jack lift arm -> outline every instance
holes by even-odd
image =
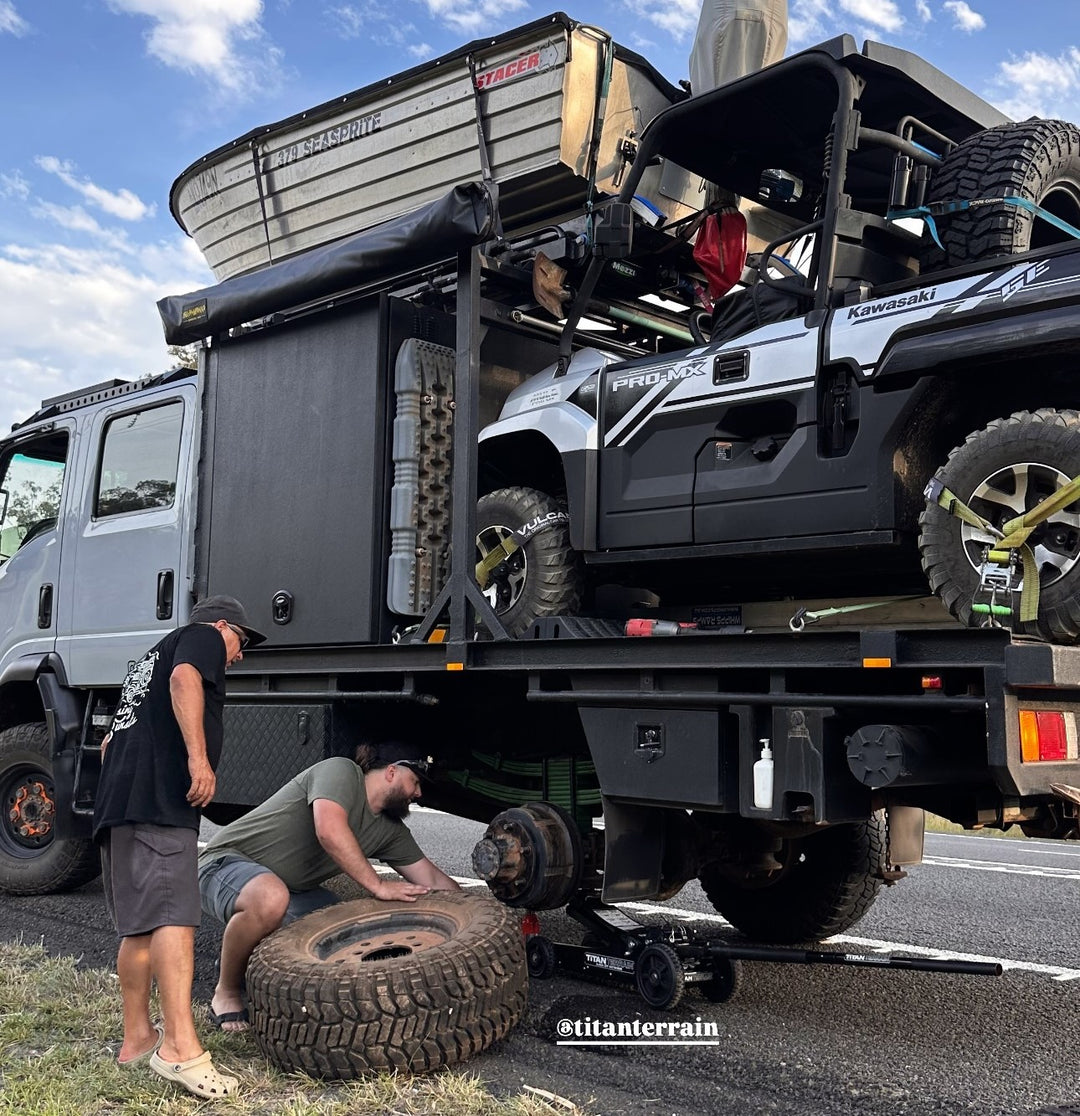
[[[644,925],[620,910],[602,903],[596,896],[574,896],[566,910],[587,932],[581,945],[556,943],[538,933],[527,936],[526,949],[530,977],[550,979],[557,969],[586,978],[616,978],[634,984],[645,1003],[658,1010],[672,1009],[679,1003],[687,985],[696,984],[707,999],[719,1003],[731,999],[740,984],[740,961],[855,966],[978,975],[1001,975],[1002,965],[991,962],[936,960],[734,944],[701,937],[684,927],[667,924]]]

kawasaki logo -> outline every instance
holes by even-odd
[[[937,287],[927,290],[922,290],[917,293],[877,303],[854,306],[850,308],[847,316],[848,320],[869,318],[885,314],[898,309],[924,303],[931,303],[936,299]]]
[[[693,362],[646,372],[629,374],[617,377],[610,382],[610,389],[612,393],[622,390],[655,386],[659,383],[673,381],[704,374],[703,362],[699,360]]]

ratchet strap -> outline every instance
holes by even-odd
[[[891,221],[903,218],[919,218],[925,221],[927,230],[939,248],[945,250],[938,233],[935,218],[951,215],[955,213],[993,205],[1011,205],[1029,212],[1076,239],[1080,239],[1080,230],[1027,198],[1014,195],[1006,195],[1001,197],[931,202],[914,208],[899,210],[890,210],[885,217]]]
[[[1022,563],[1023,577],[1021,588],[1020,621],[1026,623],[1037,619],[1039,600],[1039,575],[1034,553],[1027,540],[1034,529],[1065,507],[1080,498],[1080,475],[1047,497],[1034,508],[1006,522],[1001,529],[995,527],[969,508],[936,477],[932,478],[924,493],[927,500],[976,529],[991,535],[996,540],[986,553],[986,561],[1008,566],[1012,559],[1011,551],[1018,552]]]
[[[789,621],[789,629],[794,632],[802,632],[807,625],[814,623],[825,617],[850,613],[913,600],[923,599],[923,595],[912,596],[888,598],[883,600],[814,610],[809,610],[804,607],[798,608]]]

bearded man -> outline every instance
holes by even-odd
[[[428,765],[414,744],[391,741],[359,747],[356,760],[333,756],[306,769],[251,812],[216,832],[199,858],[199,886],[203,910],[224,923],[218,981],[209,1005],[212,1020],[225,1031],[246,1031],[250,1024],[242,992],[246,965],[257,943],[282,925],[340,900],[320,884],[342,872],[378,899],[412,901],[431,890],[459,890],[459,885],[424,856],[404,821],[411,803],[421,798],[420,778]],[[377,857],[405,878],[396,881],[379,875],[370,862]]]

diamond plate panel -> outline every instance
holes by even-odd
[[[329,755],[328,744],[331,733],[331,710],[329,706],[227,704],[224,711],[224,744],[218,769],[215,801],[232,804],[253,805],[261,802],[299,772]]]

